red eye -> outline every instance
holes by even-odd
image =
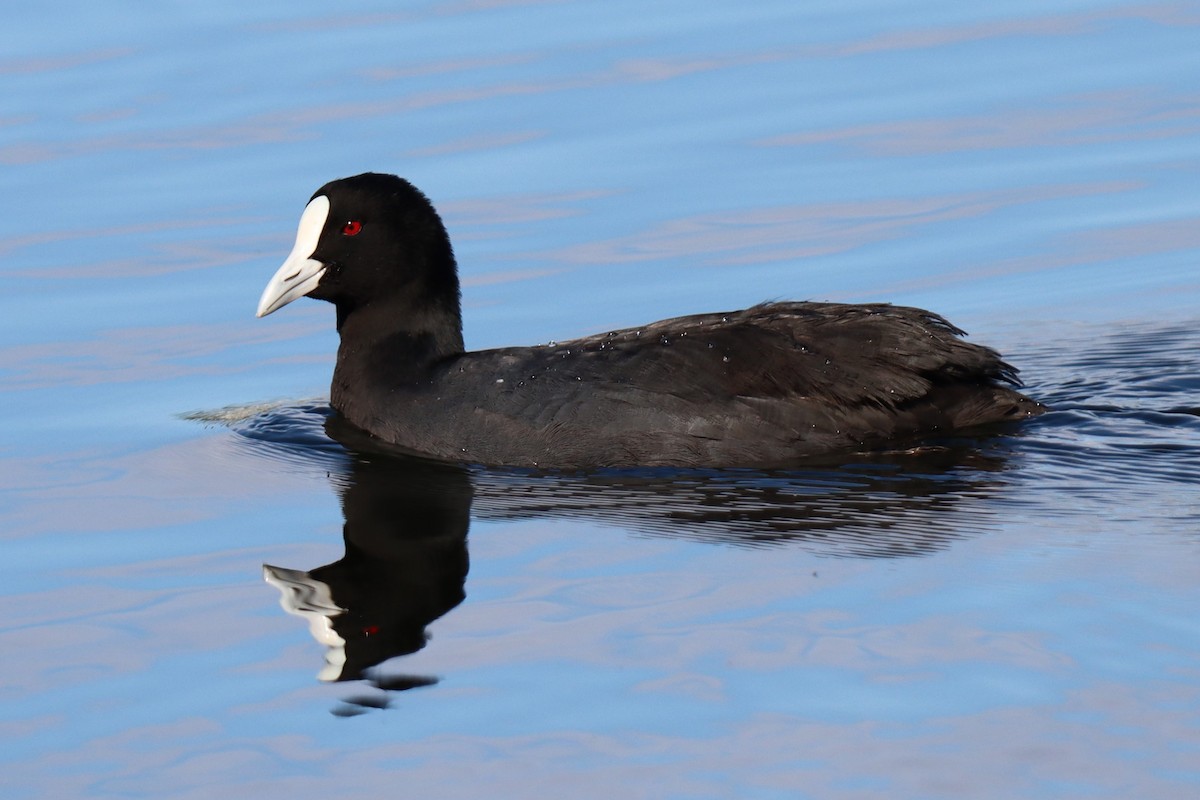
[[[355,220],[347,221],[342,229],[343,235],[350,236],[355,236],[362,230],[362,222]]]

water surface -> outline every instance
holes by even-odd
[[[3,522],[0,645],[5,797],[367,797],[405,791],[445,797],[1183,798],[1200,791],[1200,626],[1194,613],[1200,549],[1199,269],[1200,17],[1193,3],[1100,2],[1011,3],[989,9],[948,4],[518,2],[168,7],[121,13],[80,2],[12,16],[0,36],[0,155],[7,212],[0,221]],[[778,298],[897,302],[931,308],[1005,353],[1052,412],[1013,432],[929,443],[918,451],[829,460],[785,473],[623,471],[566,475],[450,468],[350,451],[326,434],[326,392],[336,341],[329,307],[306,301],[266,320],[252,319],[260,289],[288,250],[303,203],[325,180],[369,169],[402,173],[428,192],[445,216],[461,263],[469,347],[535,343]]]

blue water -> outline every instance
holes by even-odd
[[[9,14],[0,34],[0,275],[0,409],[0,578],[0,727],[4,797],[366,797],[400,792],[440,797],[1185,798],[1200,794],[1200,627],[1195,614],[1200,557],[1200,199],[1200,10],[1191,2],[854,3],[494,2],[233,4],[126,8],[71,2]],[[324,404],[336,343],[331,308],[304,300],[263,321],[252,316],[261,289],[288,250],[303,203],[326,180],[366,170],[400,172],[427,192],[445,216],[462,269],[468,347],[529,344],[777,298],[897,302],[937,310],[1021,367],[1029,392],[1055,409],[1009,437],[948,441],[925,453],[821,464],[795,473],[533,475],[363,463],[324,436]],[[317,680],[329,652],[262,578],[263,563],[304,574],[341,561],[374,573],[345,584],[405,618],[408,651],[341,683]]]

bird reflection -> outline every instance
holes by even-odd
[[[426,626],[462,602],[469,561],[466,540],[470,516],[471,486],[467,470],[456,467],[356,453],[343,480],[338,480],[344,523],[345,556],[333,563],[304,572],[264,564],[264,578],[281,591],[281,603],[285,610],[307,619],[313,637],[326,647],[326,664],[317,677],[328,682],[360,679],[368,669],[392,657],[416,652],[426,644]],[[403,677],[387,688],[413,688],[434,682],[433,678]]]
[[[369,680],[377,688],[401,690],[435,683],[434,677],[407,675],[385,677],[372,668],[393,657],[414,653],[427,643],[426,627],[464,601],[468,564],[467,536],[470,519],[578,518],[612,524],[632,532],[747,547],[800,547],[822,556],[865,558],[915,557],[946,549],[956,540],[984,531],[995,504],[975,502],[1002,490],[1006,460],[1000,439],[960,438],[903,451],[859,455],[783,471],[721,470],[613,470],[572,474],[471,468],[435,462],[386,448],[324,411],[311,407],[281,422],[259,418],[242,432],[261,443],[280,444],[294,460],[298,441],[315,441],[313,431],[293,437],[299,419],[320,419],[331,440],[309,455],[329,470],[344,509],[345,556],[334,563],[306,571],[265,565],[266,580],[280,590],[283,608],[307,619],[314,638],[326,647],[326,662],[318,677],[327,681]],[[347,714],[386,704],[386,698],[350,698]],[[290,427],[283,441],[275,436]]]

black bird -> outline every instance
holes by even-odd
[[[394,175],[369,173],[329,182],[313,195],[301,217],[294,248],[263,293],[257,313],[261,317],[304,295],[334,303],[340,342],[331,388],[331,406],[351,423],[391,445],[440,459],[491,465],[566,468],[617,466],[778,467],[815,455],[874,448],[927,435],[1037,415],[1044,407],[1014,390],[1017,372],[992,349],[962,341],[962,332],[937,314],[910,307],[799,302],[764,303],[745,310],[682,317],[560,343],[469,352],[463,346],[458,273],[448,233],[430,201],[410,183]]]

